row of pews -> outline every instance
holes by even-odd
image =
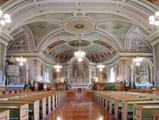
[[[120,92],[100,91],[96,91],[98,92],[93,92],[93,97],[99,106],[108,111],[109,111],[109,113],[114,115],[114,117],[118,120],[159,120],[159,96],[152,94],[143,93],[131,92]]]
[[[64,100],[66,96],[66,92],[64,91],[44,91],[40,92],[29,92],[16,94],[12,94],[8,95],[8,94],[0,96],[0,120],[42,120],[47,119],[49,120],[49,116],[51,115],[52,111],[59,107],[62,103]]]
[[[0,95],[9,94],[14,94],[26,92],[31,92],[31,90],[29,89],[24,89],[26,90],[20,89],[18,90],[10,90],[0,91]]]

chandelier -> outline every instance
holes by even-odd
[[[86,53],[87,52],[85,52],[80,49],[79,50],[74,52],[74,56],[76,57],[78,62],[82,62],[84,57],[85,57]]]
[[[56,70],[56,72],[60,72],[60,71],[62,67],[61,65],[57,64],[58,65],[54,65],[54,67]]]
[[[137,66],[140,66],[140,62],[144,61],[143,60],[143,58],[141,57],[137,57],[133,59],[133,62],[135,62]]]
[[[155,15],[150,16],[149,19],[149,24],[157,26],[159,26],[159,12],[158,10],[155,14]]]
[[[98,68],[100,72],[102,72],[105,66],[106,65],[100,64],[96,66],[98,67],[96,68]]]
[[[2,10],[0,10],[0,26],[3,27],[8,24],[11,23],[11,18],[9,14],[4,14]]]
[[[26,63],[27,59],[22,57],[21,55],[21,57],[17,57],[16,60],[19,64],[21,66],[25,65],[23,64]]]

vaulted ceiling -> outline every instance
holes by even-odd
[[[155,10],[157,6],[153,6],[150,2],[155,3],[158,1],[150,1],[140,0],[136,1],[130,0],[109,0],[103,3],[99,1],[89,2],[78,2],[70,1],[60,2],[60,3],[48,0],[34,0],[36,1],[28,0],[22,0],[26,7],[19,9],[18,2],[14,7],[18,10],[14,11],[11,11],[12,7],[8,10],[12,13],[13,23],[8,29],[12,36],[13,36],[14,40],[10,41],[8,48],[8,53],[28,52],[33,53],[37,52],[41,53],[44,57],[51,61],[55,62],[66,63],[70,61],[73,56],[74,51],[78,50],[80,48],[86,52],[86,56],[90,61],[95,63],[108,61],[112,59],[119,53],[152,53],[152,49],[151,42],[147,38],[153,33],[157,30],[151,27],[148,23],[148,16],[152,14]],[[9,2],[8,1],[4,5],[8,6]],[[9,4],[13,4],[13,2]]]

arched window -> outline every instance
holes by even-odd
[[[110,76],[111,74],[110,81],[111,82],[115,82],[115,75],[114,68],[112,66],[110,73],[111,71]]]
[[[50,82],[49,79],[49,72],[47,70],[44,74],[44,78],[45,82]]]

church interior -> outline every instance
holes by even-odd
[[[0,120],[159,120],[159,0],[0,0]]]

